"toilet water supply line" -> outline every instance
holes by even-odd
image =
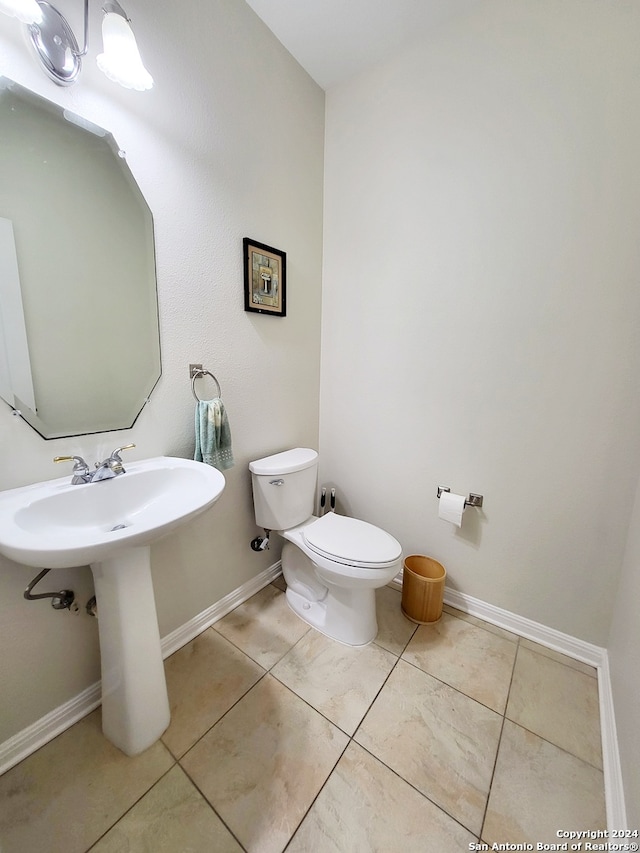
[[[269,538],[271,531],[265,528],[265,536],[261,537],[259,536],[253,539],[250,544],[253,551],[261,551],[269,549]]]
[[[320,518],[324,515],[325,511],[326,499],[326,487],[323,486],[321,491],[320,504]],[[336,499],[336,489],[332,488],[330,492],[330,511],[335,513]]]
[[[320,501],[320,518],[325,514],[326,498],[326,487],[322,487]],[[332,488],[330,492],[330,511],[335,513],[336,497],[336,489]]]
[[[250,543],[252,550],[257,551],[267,550],[269,547],[269,538],[271,531],[265,528],[265,537],[256,537]],[[321,491],[320,502],[320,509],[319,516],[321,517],[325,514],[326,498],[327,489],[323,486]],[[336,488],[331,488],[330,493],[330,512],[335,512],[336,502]]]

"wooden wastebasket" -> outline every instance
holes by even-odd
[[[404,563],[402,593],[402,610],[405,616],[412,621],[421,624],[433,623],[439,620],[442,615],[446,570],[440,563],[429,557],[421,555],[412,555],[405,558]]]

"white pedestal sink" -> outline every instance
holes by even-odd
[[[91,564],[98,606],[102,683],[102,718],[104,736],[128,755],[136,755],[155,742],[169,725],[170,714],[150,568],[150,546],[140,546],[122,551],[110,559]]]
[[[91,484],[71,485],[69,477],[0,492],[0,553],[17,562],[40,568],[62,568],[89,564],[93,573],[98,610],[102,677],[102,704],[103,732],[108,739],[128,755],[138,754],[155,742],[170,723],[170,715],[150,567],[150,543],[209,508],[220,496],[226,483],[221,472],[203,463],[171,457],[159,457],[127,465],[126,474]]]

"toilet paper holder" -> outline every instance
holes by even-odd
[[[483,495],[476,494],[474,493],[470,493],[465,501],[465,508],[468,506],[479,508],[483,507]],[[437,489],[437,496],[439,500],[443,492],[449,492],[452,490],[448,487],[438,486]]]

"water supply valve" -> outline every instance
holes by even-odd
[[[75,601],[75,593],[71,590],[62,590],[57,592],[37,593],[33,593],[32,590],[39,581],[50,572],[50,569],[44,569],[30,582],[23,594],[24,599],[31,601],[48,598],[51,598],[51,606],[56,610],[62,610],[66,609],[76,612],[78,611],[78,607]]]
[[[271,531],[265,529],[265,537],[258,537],[254,538],[251,542],[251,549],[257,552],[267,550],[269,547],[269,537]]]

